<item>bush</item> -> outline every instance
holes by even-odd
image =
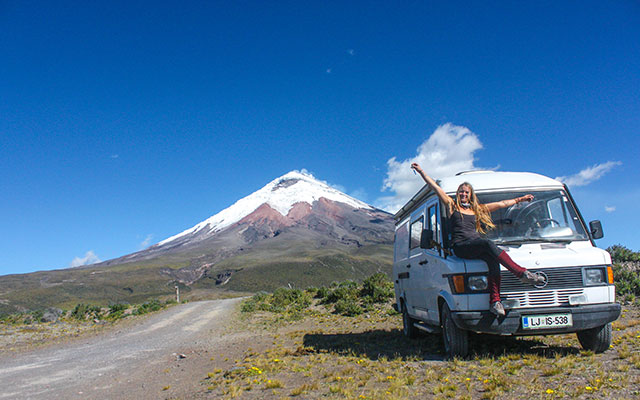
[[[384,273],[379,272],[371,276],[364,281],[360,294],[368,300],[374,303],[381,303],[394,296],[394,286],[393,284]]]
[[[324,299],[328,296],[329,292],[329,290],[327,287],[323,286],[319,288],[318,288],[315,294],[314,298],[323,299]]]
[[[296,307],[308,307],[311,303],[311,299],[309,295],[299,289],[278,288],[274,292],[272,296],[271,303],[272,308],[283,311],[288,307],[292,305]]]
[[[617,295],[630,301],[634,301],[636,297],[640,296],[640,278],[638,271],[640,260],[640,252],[635,252],[621,245],[613,245],[606,249],[611,255],[613,264],[614,282],[616,286],[616,291]]]
[[[163,306],[158,299],[154,299],[153,300],[146,302],[139,306],[137,310],[135,312],[136,315],[140,315],[145,314],[149,312],[152,312],[157,311],[163,308]]]
[[[640,261],[640,252],[635,252],[621,245],[613,245],[606,249],[610,254],[612,258],[613,263],[618,263],[632,261],[636,262]]]
[[[98,306],[93,306],[81,303],[78,303],[74,309],[71,314],[72,317],[78,320],[84,320],[90,318],[97,318],[100,314],[101,308]]]
[[[640,295],[640,277],[637,271],[634,271],[619,265],[613,265],[614,278],[614,282],[616,286],[616,293],[622,297],[630,297],[632,299]]]
[[[323,304],[333,304],[333,312],[347,316],[357,316],[373,308],[373,303],[382,303],[394,297],[394,288],[393,284],[384,273],[377,273],[367,278],[361,286],[356,281],[349,280],[338,283],[333,283],[328,287],[312,288],[302,291],[298,289],[282,288],[276,289],[272,294],[258,293],[251,298],[244,301],[241,306],[241,312],[253,312],[259,310],[285,314],[289,317],[298,318],[312,303],[313,296]]]
[[[358,303],[356,299],[340,299],[335,303],[334,310],[335,313],[340,314],[347,316],[356,316],[361,314],[365,311]]]
[[[124,311],[125,310],[129,308],[129,304],[119,303],[118,304],[114,304],[110,305],[109,309],[109,313],[111,314]]]
[[[290,317],[298,317],[305,309],[311,305],[311,295],[299,289],[281,288],[277,288],[272,295],[262,292],[258,293],[251,298],[244,301],[241,307],[241,312],[253,312],[257,310],[267,311],[275,313],[286,314]]]
[[[324,299],[324,303],[335,303],[341,300],[352,300],[358,298],[359,290],[358,284],[355,281],[348,280],[338,284],[332,289]]]

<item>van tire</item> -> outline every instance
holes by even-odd
[[[408,338],[412,339],[418,337],[418,329],[414,326],[415,320],[409,316],[407,308],[404,300],[402,303],[403,334]]]
[[[612,332],[612,324],[609,323],[602,326],[577,332],[578,339],[583,349],[593,351],[596,353],[601,353],[607,350],[611,346]]]
[[[442,307],[441,315],[442,331],[444,348],[446,352],[451,358],[458,357],[465,357],[468,355],[469,347],[469,338],[468,331],[458,328],[453,319],[448,305],[445,303]]]

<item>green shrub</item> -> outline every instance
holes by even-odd
[[[258,293],[251,298],[244,301],[241,306],[241,312],[253,312],[257,310],[267,311],[275,313],[284,314],[288,318],[297,318],[301,316],[302,312],[310,306],[312,298],[310,293],[299,289],[283,288],[277,288],[273,294]]]
[[[381,303],[394,296],[394,286],[393,284],[384,273],[380,272],[372,275],[363,282],[363,286],[360,294],[368,300],[374,303]]]
[[[90,318],[95,318],[100,316],[101,308],[97,306],[88,305],[83,303],[78,303],[74,309],[71,314],[72,317],[78,320],[84,320]]]
[[[356,299],[340,299],[335,303],[334,308],[334,313],[341,314],[347,316],[356,316],[362,314],[364,310],[358,303]]]
[[[273,309],[284,311],[288,306],[293,305],[301,307],[307,307],[311,304],[311,299],[309,295],[299,289],[278,288],[274,292],[271,297],[271,305]]]
[[[324,299],[328,296],[329,292],[330,292],[328,288],[324,286],[323,286],[319,288],[318,288],[315,294],[314,298],[323,299]]]
[[[613,264],[614,282],[616,286],[616,291],[617,295],[629,301],[634,301],[640,294],[640,277],[637,270],[640,259],[640,252],[635,252],[621,245],[613,245],[606,249],[611,255]],[[637,265],[633,267],[634,262]],[[623,266],[622,263],[628,264]]]
[[[163,308],[163,306],[160,302],[159,300],[155,299],[152,300],[144,303],[138,307],[134,314],[139,315],[145,314],[149,312],[152,312],[157,311]]]
[[[129,308],[129,305],[124,303],[116,303],[118,304],[113,304],[109,306],[109,312],[110,314],[120,312],[125,310]]]
[[[361,286],[356,281],[349,280],[338,283],[334,282],[329,287],[311,288],[304,291],[298,289],[284,288],[276,289],[272,294],[258,293],[243,302],[240,311],[249,313],[259,310],[282,314],[287,318],[297,318],[303,315],[304,311],[312,304],[312,298],[319,299],[321,304],[333,304],[333,312],[347,316],[356,316],[372,309],[374,303],[382,303],[395,296],[393,284],[384,273],[377,273],[367,278]]]
[[[355,281],[348,280],[338,284],[330,290],[324,301],[326,303],[335,303],[341,300],[352,300],[358,298],[359,289],[358,285]]]
[[[640,277],[637,271],[633,271],[627,268],[613,264],[614,282],[616,286],[616,293],[622,297],[634,297],[640,296]]]
[[[640,252],[635,252],[629,249],[624,246],[618,244],[611,246],[606,249],[610,254],[612,258],[613,263],[617,263],[624,262],[633,261],[637,262],[640,261]]]

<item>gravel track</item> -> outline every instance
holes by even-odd
[[[204,354],[241,334],[225,334],[225,326],[240,299],[226,299],[181,304],[152,315],[136,324],[96,336],[78,339],[66,344],[37,350],[22,354],[0,355],[0,399],[82,399],[163,398],[161,385],[177,387],[190,384],[202,377],[192,377],[179,363],[181,357],[205,360]]]

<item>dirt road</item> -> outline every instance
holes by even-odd
[[[227,341],[237,339],[239,334],[235,334],[224,328],[240,299],[228,299],[181,304],[153,315],[136,324],[124,327],[96,336],[78,339],[66,344],[38,350],[24,354],[0,355],[0,399],[152,399],[170,397],[171,392],[185,392],[185,385],[193,385],[203,376],[192,376],[193,366],[205,363],[210,357],[206,354],[213,349],[224,347]],[[181,360],[188,360],[190,367],[185,369]]]

